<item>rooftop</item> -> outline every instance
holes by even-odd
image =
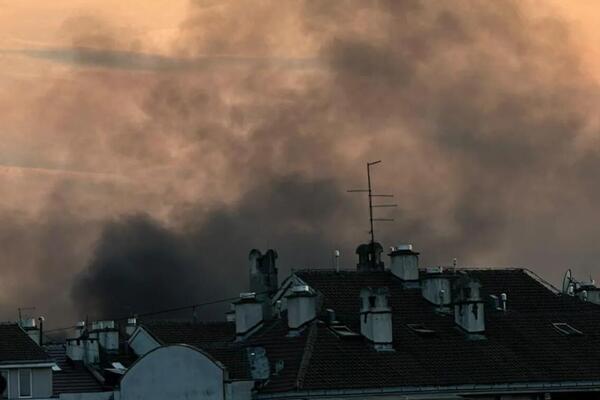
[[[52,362],[48,354],[29,337],[25,331],[17,324],[0,324],[0,365],[27,363],[31,363]]]
[[[90,393],[103,391],[102,385],[97,381],[89,370],[80,362],[74,362],[68,359],[66,355],[66,349],[64,344],[54,344],[45,346],[47,352],[60,369],[60,371],[53,371],[53,391],[55,395],[62,393]]]
[[[288,335],[286,316],[266,322],[263,327],[243,341],[235,341],[235,323],[198,324],[170,322],[145,324],[146,328],[163,344],[186,343],[203,349],[226,366],[232,379],[244,379],[252,377],[247,348],[264,347],[273,374],[260,390],[264,393],[310,390],[452,385],[555,382],[597,380],[600,375],[600,306],[582,301],[577,298],[557,293],[526,270],[520,269],[461,269],[454,273],[476,278],[481,284],[481,297],[485,300],[491,295],[508,294],[507,311],[498,310],[489,303],[485,304],[485,334],[476,340],[456,326],[453,315],[442,312],[422,296],[420,288],[406,285],[389,271],[360,271],[307,270],[297,271],[293,274],[316,291],[321,310],[330,309],[335,311],[336,319],[351,331],[360,333],[359,296],[361,289],[367,287],[387,287],[392,310],[393,352],[377,352],[362,336],[341,334],[325,322],[324,314],[295,336]],[[566,334],[554,323],[565,323],[582,334]]]

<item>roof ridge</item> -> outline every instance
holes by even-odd
[[[303,386],[305,376],[312,357],[313,352],[316,341],[318,331],[317,328],[317,321],[315,321],[310,326],[303,352],[302,358],[299,366],[298,371],[296,382],[296,388],[300,390]]]
[[[227,325],[233,323],[228,321],[212,320],[190,321],[166,320],[152,320],[150,321],[142,321],[142,324],[149,326],[172,325],[188,325],[193,326],[197,325],[199,326],[222,325]]]

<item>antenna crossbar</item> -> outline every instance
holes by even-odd
[[[370,243],[375,243],[374,226],[374,222],[379,221],[385,222],[394,221],[394,219],[384,218],[374,218],[373,213],[373,208],[388,208],[397,207],[397,204],[373,204],[373,197],[390,198],[395,196],[391,194],[377,194],[373,193],[372,189],[371,178],[371,167],[382,162],[378,159],[377,161],[367,162],[367,189],[355,189],[349,190],[346,192],[357,193],[368,193],[369,215],[370,231],[369,229],[370,239]]]

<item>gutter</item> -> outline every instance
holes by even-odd
[[[416,386],[351,389],[332,389],[292,391],[277,393],[257,394],[256,399],[295,399],[311,397],[318,398],[360,397],[371,396],[404,395],[423,395],[427,394],[434,395],[461,394],[461,395],[482,394],[555,392],[586,391],[600,391],[600,380],[594,381],[576,381],[554,382],[522,383],[492,384],[456,385],[446,386]]]
[[[0,364],[0,368],[45,368],[50,367],[50,368],[56,365],[56,363],[52,361],[51,362],[46,361],[37,363],[36,362],[14,363]]]

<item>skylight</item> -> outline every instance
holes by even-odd
[[[435,330],[428,328],[423,324],[407,324],[407,328],[408,327],[417,334],[426,336],[435,334]]]
[[[580,335],[583,333],[582,332],[576,329],[567,323],[558,322],[554,322],[556,323],[553,323],[554,328],[561,333],[561,334],[570,336],[571,335]]]
[[[336,333],[338,336],[343,337],[354,337],[361,336],[355,332],[354,332],[344,325],[335,325],[330,327],[332,331]]]

